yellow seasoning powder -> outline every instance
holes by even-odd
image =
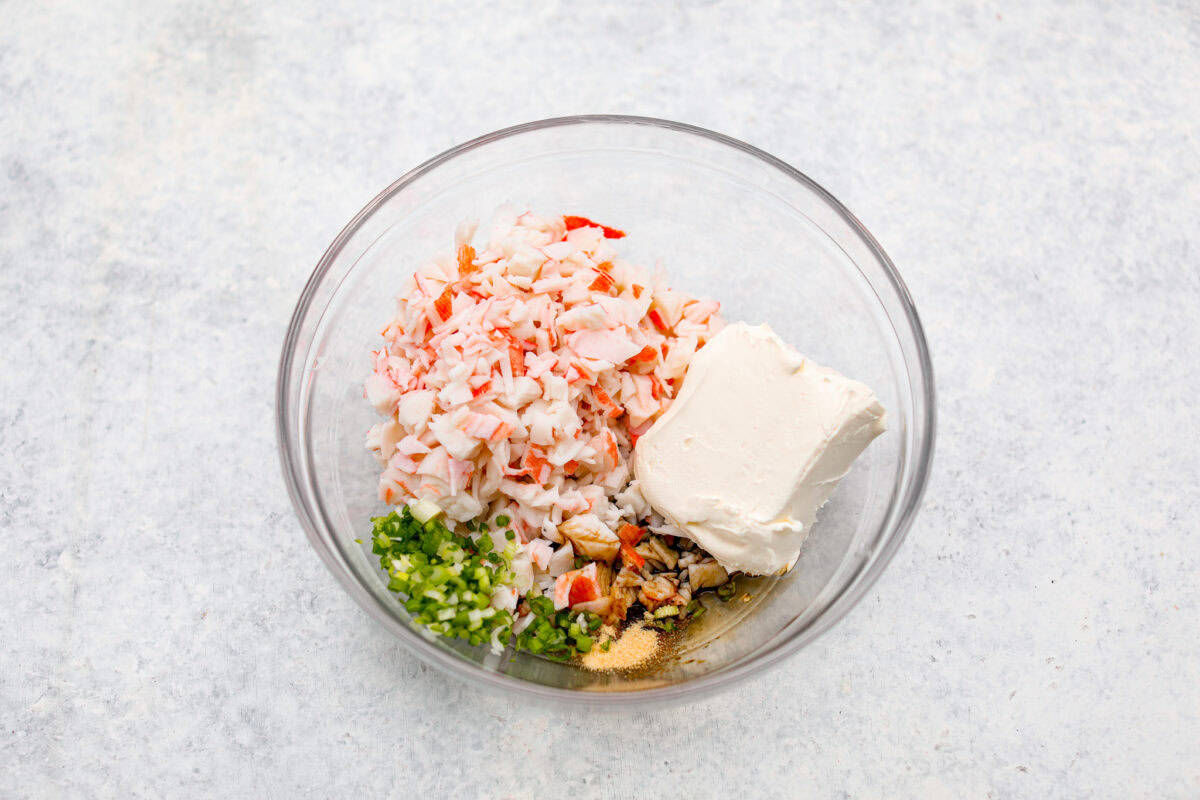
[[[650,660],[659,650],[659,638],[653,630],[647,628],[640,621],[622,632],[620,636],[614,639],[615,630],[609,626],[602,627],[600,641],[611,641],[610,649],[606,652],[596,647],[582,657],[582,664],[586,669],[594,671],[603,671],[627,669],[639,666]]]

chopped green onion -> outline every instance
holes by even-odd
[[[503,562],[497,554],[485,552],[493,548],[489,537],[481,537],[479,542],[452,529],[434,503],[423,507],[415,502],[411,506],[373,520],[372,548],[380,557],[380,564],[389,574],[389,588],[402,595],[403,604],[413,620],[439,635],[457,637],[474,644],[483,644],[492,638],[499,647],[511,636],[511,615],[489,607],[495,585],[502,582]]]
[[[486,522],[480,519],[456,528],[435,503],[416,501],[409,506],[373,520],[372,549],[380,558],[380,565],[388,574],[390,589],[397,592],[412,620],[438,635],[458,638],[475,647],[490,642],[498,648],[511,640],[517,650],[524,650],[558,662],[566,662],[598,646],[591,635],[602,626],[599,615],[555,609],[552,599],[528,591],[521,612],[534,614],[534,620],[519,634],[512,633],[515,615],[490,605],[497,587],[511,587],[514,577],[510,566],[520,546],[514,530],[504,529],[504,540],[494,539]],[[493,521],[499,531],[513,521],[502,514]],[[579,557],[577,567],[591,560]],[[495,542],[506,541],[499,553]]]

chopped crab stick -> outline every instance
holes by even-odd
[[[384,418],[368,434],[368,444],[383,465],[378,496],[389,505],[428,501],[459,522],[505,514],[535,578],[562,582],[560,525],[581,514],[614,531],[633,514],[615,498],[630,482],[631,451],[637,439],[668,408],[694,354],[722,328],[718,304],[667,288],[661,279],[620,258],[613,244],[624,232],[581,216],[539,217],[526,213],[499,215],[489,231],[477,237],[474,225],[459,226],[452,255],[439,257],[419,267],[402,285],[394,317],[382,330],[383,346],[375,352],[363,393]],[[623,559],[636,564],[635,540],[619,550]],[[578,598],[590,592],[581,581]],[[619,553],[614,539],[609,561]]]

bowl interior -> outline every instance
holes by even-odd
[[[531,129],[482,142],[423,168],[380,197],[333,245],[297,314],[288,437],[293,438],[300,505],[316,547],[362,602],[428,658],[477,673],[549,688],[609,692],[679,685],[752,663],[821,629],[825,618],[903,528],[903,507],[921,490],[911,457],[922,431],[925,375],[915,375],[905,303],[880,256],[818,188],[802,183],[762,157],[697,133],[647,124],[596,121]],[[638,674],[596,674],[523,654],[494,656],[486,649],[442,640],[411,624],[369,551],[369,518],[387,510],[376,498],[378,465],[364,447],[365,432],[377,419],[360,388],[402,279],[422,262],[452,249],[454,228],[461,220],[479,219],[483,233],[495,209],[503,204],[544,214],[581,214],[628,231],[619,245],[625,258],[664,271],[673,287],[721,301],[725,319],[768,323],[803,354],[872,386],[889,412],[889,431],[871,444],[825,506],[792,575],[753,582],[742,596],[713,607],[678,645],[677,655]]]

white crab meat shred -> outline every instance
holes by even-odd
[[[661,279],[618,257],[609,229],[564,218],[502,211],[495,216],[485,247],[473,248],[474,224],[458,226],[455,255],[433,258],[403,283],[394,317],[382,331],[384,346],[375,352],[363,395],[385,418],[368,433],[367,444],[384,467],[379,481],[379,499],[397,505],[421,500],[436,504],[449,518],[460,521],[505,515],[519,538],[514,568],[520,588],[546,591],[569,567],[576,551],[601,545],[575,531],[610,530],[645,513],[645,503],[630,482],[630,455],[637,439],[668,408],[695,352],[722,328],[718,304],[667,288]],[[506,608],[513,600],[507,593],[493,604]]]

